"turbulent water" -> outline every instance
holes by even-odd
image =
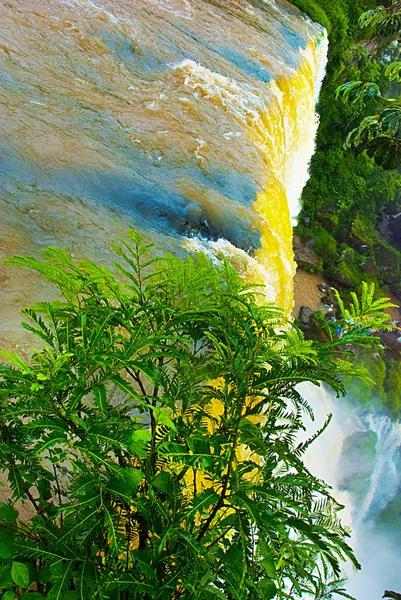
[[[310,449],[306,462],[313,473],[328,482],[333,488],[335,498],[346,507],[342,512],[342,520],[352,531],[351,544],[362,567],[361,571],[348,570],[347,591],[359,600],[379,600],[386,589],[401,592],[401,581],[399,570],[401,555],[399,543],[401,531],[399,522],[393,518],[387,525],[380,524],[383,511],[396,499],[401,489],[401,423],[391,421],[388,416],[380,413],[363,413],[343,400],[336,399],[324,389],[308,384],[302,384],[304,393],[314,408],[317,422],[308,428],[308,435],[319,428],[329,413],[334,415],[328,428]],[[357,440],[365,440],[362,452]]]
[[[324,70],[327,45],[324,31],[284,0],[95,0],[3,0],[0,11],[1,112],[0,168],[2,185],[1,253],[33,253],[50,244],[66,247],[76,254],[107,261],[109,243],[132,225],[163,248],[179,252],[186,248],[201,247],[214,254],[225,253],[246,277],[264,284],[267,300],[275,300],[289,311],[292,304],[293,255],[291,245],[291,218],[297,214],[299,194],[306,180],[316,127],[315,102]],[[24,304],[47,294],[30,274],[1,270],[3,342],[11,344],[17,335],[18,310]]]

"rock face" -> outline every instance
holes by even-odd
[[[330,280],[331,283],[339,284],[341,286],[349,288],[352,287],[352,282],[350,278],[341,269],[341,262],[339,267],[334,267],[326,270],[325,273],[326,277]]]
[[[303,327],[312,325],[311,324],[311,318],[313,314],[314,314],[312,309],[307,306],[301,306],[299,312],[298,321],[299,319],[300,326],[304,326]]]
[[[321,262],[317,254],[313,250],[308,243],[309,240],[305,243],[301,237],[297,235],[294,235],[293,242],[293,247],[295,260],[300,268],[311,271],[315,271],[320,268]]]
[[[370,275],[375,277],[379,274],[379,270],[376,265],[374,261],[371,257],[368,257],[365,261],[362,267],[363,271]]]
[[[375,255],[376,261],[381,277],[386,284],[391,285],[398,281],[400,273],[400,257],[398,252],[390,246],[382,243],[377,245],[375,249]]]
[[[389,229],[391,236],[391,241],[393,245],[395,245],[401,252],[401,213],[397,213],[399,214],[393,215],[389,223]]]
[[[331,204],[325,204],[322,209],[316,212],[316,219],[326,230],[330,232],[334,230],[337,224],[338,218],[336,214],[336,207]]]

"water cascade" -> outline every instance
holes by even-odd
[[[333,416],[330,426],[311,447],[306,459],[307,465],[314,474],[328,482],[333,488],[335,498],[346,507],[341,513],[342,521],[352,529],[351,543],[363,570],[356,572],[349,568],[347,590],[358,599],[375,600],[381,598],[385,589],[400,591],[399,565],[401,560],[399,545],[401,532],[394,515],[386,523],[383,519],[383,512],[396,501],[401,485],[401,423],[391,421],[389,417],[381,413],[363,413],[344,400],[334,398],[327,390],[308,384],[302,384],[303,392],[314,408],[316,421],[308,427],[306,437],[319,428],[330,412]]]
[[[185,247],[201,247],[214,254],[224,253],[248,279],[265,285],[266,300],[275,300],[289,312],[293,303],[292,279],[294,272],[291,221],[297,214],[299,195],[306,180],[317,124],[315,104],[325,67],[327,40],[324,31],[285,0],[245,3],[241,0],[31,0],[8,0],[2,7],[0,58],[2,65],[0,100],[3,106],[0,171],[4,193],[0,251],[8,254],[33,253],[50,244],[66,247],[76,254],[107,262],[109,244],[131,225],[162,248],[183,254]],[[0,275],[4,292],[2,308],[3,343],[15,346],[20,306],[44,296],[39,281],[17,271],[1,270]]]

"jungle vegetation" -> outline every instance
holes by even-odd
[[[0,369],[0,469],[6,473],[13,497],[0,506],[0,585],[3,600],[18,598],[60,600],[190,599],[261,600],[310,597],[318,599],[346,596],[340,568],[344,558],[359,566],[346,540],[349,534],[338,519],[339,506],[327,485],[310,473],[303,461],[305,452],[326,425],[307,441],[298,438],[312,412],[296,385],[306,381],[330,386],[338,396],[344,393],[343,377],[356,372],[349,347],[372,348],[378,339],[370,330],[388,326],[387,300],[375,300],[373,287],[365,285],[360,299],[354,294],[349,308],[338,299],[345,325],[340,339],[331,323],[326,323],[327,343],[308,341],[278,307],[264,304],[258,288],[247,286],[225,261],[215,266],[202,254],[182,260],[172,256],[157,257],[134,231],[114,245],[116,257],[113,270],[86,260],[77,261],[61,248],[45,249],[43,259],[16,257],[8,261],[12,266],[32,269],[58,288],[59,300],[25,308],[23,326],[36,342],[30,358],[3,351]],[[25,517],[18,517],[23,505]]]
[[[318,105],[320,120],[316,152],[311,161],[310,177],[302,196],[302,209],[296,230],[313,248],[321,259],[320,267],[330,280],[343,287],[357,289],[363,280],[374,281],[378,291],[388,284],[398,290],[401,280],[401,253],[376,229],[384,213],[398,213],[401,208],[399,193],[401,177],[397,171],[386,171],[357,144],[355,154],[344,146],[350,132],[358,128],[364,118],[372,114],[372,105],[364,102],[372,90],[380,90],[379,102],[385,102],[389,92],[388,65],[398,60],[398,46],[388,39],[381,44],[372,39],[377,33],[372,27],[360,28],[359,21],[361,15],[376,7],[376,3],[364,0],[338,0],[328,3],[323,0],[295,0],[294,3],[328,28],[330,42],[327,70]],[[358,90],[365,90],[354,103],[357,88],[346,87],[349,81],[358,82]],[[344,90],[339,94],[353,100],[345,104],[336,97],[336,89]],[[349,143],[357,137],[354,132]],[[319,13],[324,13],[324,18],[319,18]],[[396,77],[396,70],[391,76]]]
[[[347,136],[346,147],[361,151],[366,150],[367,154],[374,159],[376,163],[387,169],[395,169],[401,165],[401,101],[399,97],[391,97],[383,93],[375,82],[365,82],[353,80],[344,84],[337,89],[337,97],[340,97],[345,104],[368,108],[376,112],[365,117]],[[393,40],[397,44],[401,29],[401,2],[394,0],[391,6],[387,7],[379,6],[362,14],[358,20],[361,27],[373,27],[375,31],[375,38],[385,50]],[[391,61],[386,66],[384,74],[391,82],[401,83],[401,61]]]
[[[395,168],[398,164],[398,142],[400,122],[399,85],[400,61],[398,44],[401,7],[400,2],[380,2],[381,8],[369,0],[335,0],[329,3],[324,0],[294,0],[293,3],[327,28],[330,42],[327,70],[318,105],[320,120],[316,152],[311,161],[310,177],[302,196],[302,209],[296,230],[304,242],[311,246],[320,258],[318,270],[322,270],[327,279],[347,293],[347,289],[359,289],[363,280],[375,283],[377,292],[382,294],[389,287],[399,296],[401,292],[401,248],[394,246],[385,225],[392,215],[401,213],[401,175]],[[372,358],[365,354],[358,359],[360,366],[365,359],[374,371],[380,371],[376,386],[367,384],[360,387],[358,381],[350,385],[350,390],[363,402],[368,398],[376,404],[384,406],[395,419],[400,416],[400,389],[396,374],[398,364],[391,358],[378,355],[374,367]],[[392,169],[386,171],[379,163]]]

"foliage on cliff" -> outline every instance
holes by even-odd
[[[327,324],[328,344],[307,341],[276,306],[263,305],[257,290],[244,286],[236,272],[225,263],[214,266],[203,255],[183,260],[167,256],[156,260],[133,231],[129,243],[123,240],[116,246],[115,272],[86,260],[74,262],[67,252],[52,247],[45,251],[43,262],[33,258],[13,258],[9,263],[34,269],[59,289],[60,301],[39,303],[24,310],[24,326],[42,347],[34,349],[30,361],[4,351],[0,374],[0,469],[6,473],[13,493],[9,504],[0,504],[0,586],[6,599],[16,596],[33,600],[142,599],[238,600],[301,597],[307,592],[316,598],[330,598],[336,593],[345,596],[340,577],[340,562],[347,558],[357,565],[337,515],[339,508],[326,484],[312,476],[301,459],[314,438],[300,444],[297,438],[311,409],[296,387],[301,381],[325,382],[339,394],[344,392],[342,376],[353,371],[346,348],[352,344],[370,348],[375,341],[369,328],[387,324],[386,300],[373,301],[373,290],[365,286],[361,302],[355,297],[340,338]],[[21,522],[17,511],[22,501],[31,508],[32,518]]]
[[[362,13],[375,7],[376,3],[363,0],[356,2],[338,0],[328,3],[323,0],[311,0],[311,4],[318,6],[330,21],[328,66],[318,105],[320,120],[316,152],[311,162],[310,178],[303,192],[302,201],[303,207],[296,232],[315,243],[314,250],[322,257],[322,264],[327,276],[341,286],[359,287],[362,280],[374,281],[378,290],[383,284],[398,286],[401,281],[401,254],[377,234],[375,227],[383,213],[398,213],[401,208],[399,193],[401,178],[398,172],[385,171],[364,153],[354,154],[344,148],[344,143],[350,131],[358,127],[362,119],[372,114],[370,106],[347,105],[335,100],[336,89],[350,80],[361,82],[361,86],[372,83],[381,90],[383,97],[387,95],[389,83],[384,74],[389,61],[398,60],[398,49],[391,45],[379,49],[362,40],[363,35],[372,36],[374,32],[361,30],[357,21]],[[297,0],[292,3],[303,8]],[[304,7],[312,18],[312,12]]]
[[[344,103],[361,109],[365,107],[374,113],[364,117],[358,125],[347,135],[346,147],[360,152],[366,150],[367,154],[385,169],[395,169],[401,165],[401,102],[400,97],[391,97],[383,94],[378,84],[372,81],[366,82],[352,80],[338,87],[336,94]],[[359,19],[360,27],[374,27],[376,39],[381,40],[385,47],[398,38],[401,31],[401,3],[394,1],[390,7],[379,6],[362,14]],[[401,61],[388,62],[383,74],[392,82],[401,82]]]

